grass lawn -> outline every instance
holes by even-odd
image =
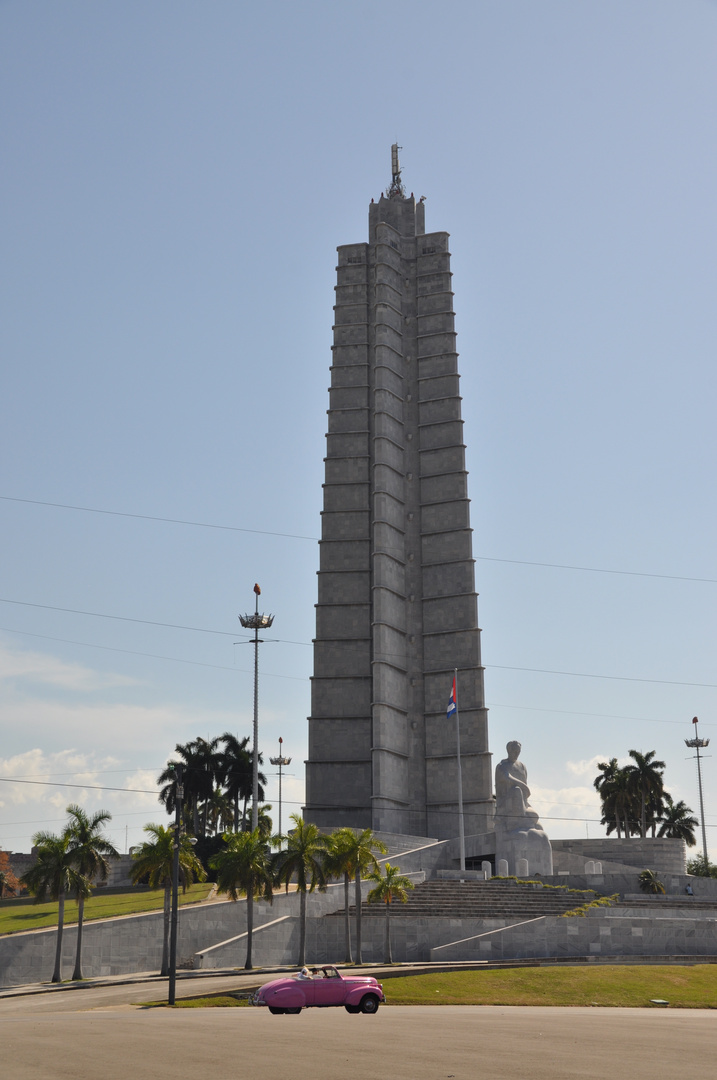
[[[637,1007],[648,1006],[651,999],[666,999],[672,1007],[689,1008],[705,1007],[717,1009],[717,965],[704,964],[689,967],[677,966],[638,966],[552,967],[442,973],[385,979],[384,990],[392,1005],[450,1004],[501,1005],[599,1006]]]
[[[667,1000],[671,1008],[717,1008],[717,965],[704,964],[691,966],[622,966],[531,968],[433,973],[413,976],[384,977],[383,984],[389,1005],[508,1005],[649,1007],[651,999]],[[177,1001],[176,1007],[185,1008],[249,1006],[249,1002],[222,992],[202,997]]]
[[[151,911],[163,908],[165,890],[150,890],[142,886],[125,889],[97,889],[85,903],[85,921]],[[56,902],[37,904],[25,897],[0,901],[0,934],[52,927],[57,925],[58,906]],[[212,886],[212,882],[191,885],[184,894],[179,890],[179,905],[205,900]],[[65,905],[65,925],[77,921],[77,902],[67,899]]]

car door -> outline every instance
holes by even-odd
[[[336,971],[328,971],[321,977],[316,977],[313,981],[314,995],[314,1004],[326,1006],[343,1004],[345,993],[345,984]]]

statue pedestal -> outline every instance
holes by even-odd
[[[499,860],[508,861],[508,875],[522,876],[518,871],[518,860],[527,861],[529,875],[541,874],[541,876],[552,875],[553,871],[552,849],[548,837],[539,825],[527,828],[517,828],[509,830],[500,827],[497,822],[496,827],[496,866]]]
[[[507,744],[508,757],[498,764],[495,777],[496,801],[495,821],[496,863],[507,862],[509,875],[525,876],[526,863],[529,875],[553,875],[552,849],[548,838],[541,827],[538,814],[529,806],[530,789],[527,784],[527,772],[523,763],[518,760],[522,744],[514,741]]]

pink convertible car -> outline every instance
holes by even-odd
[[[307,974],[281,978],[265,984],[255,993],[253,1000],[254,1006],[267,1006],[272,1014],[297,1014],[305,1007],[319,1007],[344,1006],[349,1013],[359,1013],[374,1014],[385,999],[382,986],[375,978],[355,975],[342,975],[333,965],[320,968],[303,969]]]

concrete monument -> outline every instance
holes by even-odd
[[[552,851],[550,842],[539,821],[539,815],[529,805],[530,790],[527,783],[527,771],[525,765],[518,760],[522,745],[516,741],[510,741],[506,748],[508,756],[497,765],[495,775],[496,808],[495,813],[496,864],[504,860],[508,865],[508,873],[523,876],[529,874],[551,875],[553,871]]]
[[[348,826],[447,839],[459,835],[456,727],[445,719],[453,672],[457,668],[465,833],[481,833],[491,829],[493,804],[463,436],[448,233],[425,231],[425,203],[404,192],[397,147],[393,146],[391,187],[369,206],[369,242],[339,246],[318,584],[308,759],[306,765],[306,819],[324,827]]]

